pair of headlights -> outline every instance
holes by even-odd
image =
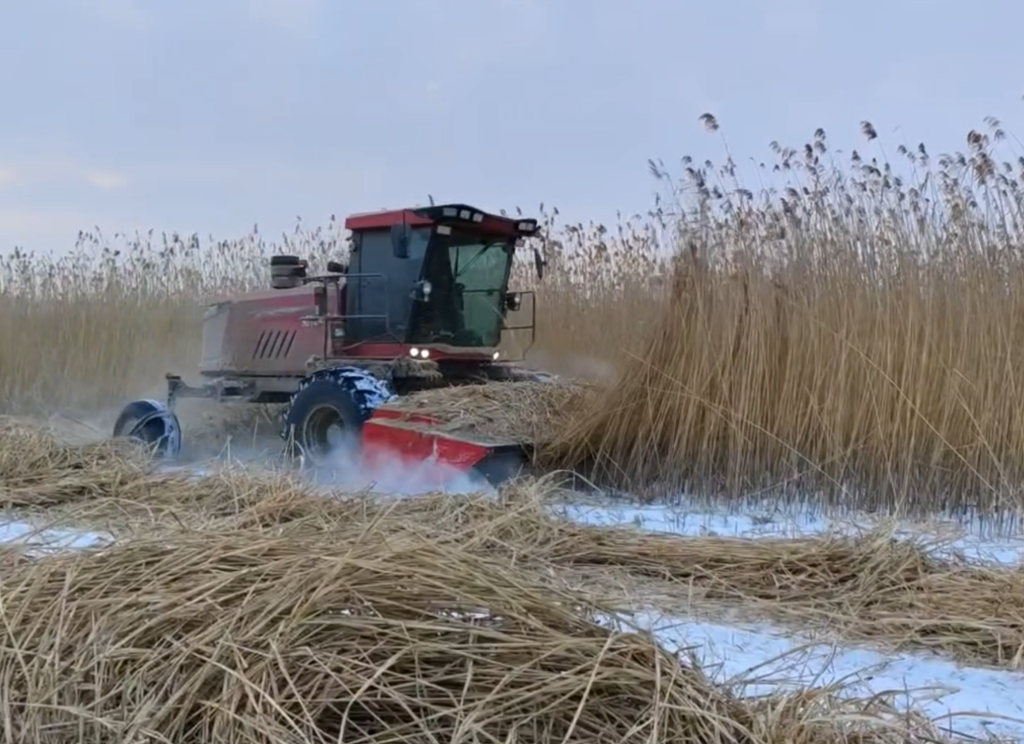
[[[414,358],[424,359],[429,359],[430,355],[430,349],[421,349],[417,347],[412,347],[409,351],[410,356]],[[500,357],[500,352],[496,351],[492,355],[492,359],[496,360]]]

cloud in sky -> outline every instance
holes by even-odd
[[[987,15],[964,15],[962,2],[863,0],[856,5],[798,0],[730,0],[693,4],[669,0],[474,0],[355,2],[328,0],[39,0],[0,2],[0,98],[8,115],[0,118],[0,181],[6,218],[0,221],[0,251],[13,244],[69,243],[55,233],[81,218],[83,228],[125,229],[124,216],[147,227],[230,237],[258,223],[269,234],[289,230],[297,214],[313,224],[329,215],[425,201],[427,195],[498,209],[556,204],[567,220],[603,220],[649,208],[654,185],[646,171],[647,158],[722,160],[724,137],[737,162],[768,159],[772,139],[799,148],[819,125],[837,148],[863,147],[858,122],[869,118],[882,133],[901,130],[936,153],[962,147],[965,133],[987,115],[999,116],[1008,132],[1022,136],[1017,33],[1024,6],[1009,0],[991,0]],[[722,136],[708,136],[696,121],[706,109],[720,118]]]
[[[6,253],[16,247],[41,253],[54,252],[58,254],[74,245],[80,230],[91,231],[98,224],[111,219],[113,215],[96,210],[52,208],[39,209],[27,206],[0,206],[0,234],[6,239],[2,250]],[[129,230],[132,225],[125,223],[122,229]]]
[[[270,25],[276,30],[281,30],[301,36],[309,36],[317,32],[322,16],[323,6],[321,0],[242,0],[251,16],[257,20]]]
[[[41,159],[37,160],[24,160],[12,165],[0,164],[0,186],[27,186],[36,187],[50,185],[87,184],[100,189],[113,189],[127,185],[129,179],[125,173],[114,169],[93,168],[69,160],[53,159]]]
[[[49,231],[55,228],[59,229],[73,237],[79,229],[86,228],[89,224],[88,215],[83,212],[56,210],[37,210],[29,208],[2,208],[0,212],[0,230],[6,231],[17,234],[31,234],[42,231]]]
[[[101,189],[113,189],[122,187],[127,185],[127,178],[124,174],[110,171],[95,171],[87,174],[87,180],[95,186]]]
[[[78,0],[80,7],[97,19],[126,31],[140,32],[147,30],[151,27],[151,19],[138,0]]]

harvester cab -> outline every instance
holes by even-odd
[[[533,378],[537,376],[500,358],[499,347],[504,331],[529,331],[528,349],[533,340],[536,312],[533,293],[508,290],[516,248],[539,234],[537,221],[491,214],[462,203],[355,214],[344,221],[350,233],[348,262],[330,261],[323,274],[310,274],[308,262],[299,256],[274,255],[270,261],[271,287],[212,304],[204,315],[201,386],[190,386],[178,375],[168,374],[167,402],[144,400],[128,404],[115,425],[115,435],[141,438],[168,456],[179,453],[182,433],[173,408],[181,397],[287,405],[282,436],[308,459],[319,463],[354,437],[360,445],[369,440],[408,452],[452,451],[463,469],[495,449],[492,443],[452,443],[423,428],[413,437],[408,426],[394,427],[394,414],[381,408],[398,397],[430,387]],[[529,296],[530,322],[510,327],[507,314],[518,311]],[[545,263],[539,248],[534,248],[535,271],[542,279]]]
[[[416,359],[458,359],[463,361],[496,359],[507,313],[519,309],[524,293],[509,292],[509,279],[517,243],[538,233],[537,220],[517,220],[489,214],[467,205],[457,204],[352,215],[344,223],[351,232],[349,260],[336,304],[343,309],[332,324],[330,356],[366,356],[366,346],[384,345],[371,355],[397,358],[404,353]],[[539,251],[534,251],[539,272],[543,267]]]

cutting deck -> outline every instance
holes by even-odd
[[[529,470],[535,447],[543,443],[557,427],[557,423],[579,407],[593,387],[580,381],[552,379],[546,382],[523,381],[454,387],[421,392],[378,406],[364,426],[362,436],[364,457],[367,462],[378,465],[398,459],[411,462],[427,460],[444,464],[461,471],[474,471],[501,480]]]
[[[497,437],[484,432],[475,432],[464,429],[453,430],[441,419],[425,414],[385,405],[377,409],[363,427],[362,456],[365,463],[372,467],[380,467],[395,463],[437,463],[464,472],[475,472],[495,483],[506,480],[520,472],[528,472],[532,450],[530,444],[507,437]]]

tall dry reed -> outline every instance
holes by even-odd
[[[990,134],[970,133],[967,153],[942,157],[934,165],[925,148],[899,148],[906,170],[853,153],[850,165],[839,165],[820,130],[803,150],[779,149],[777,166],[792,185],[756,195],[743,188],[731,161],[721,168],[687,166],[684,181],[691,200],[677,202],[673,282],[656,330],[625,367],[616,384],[584,414],[566,425],[549,457],[560,464],[585,465],[592,477],[626,488],[656,490],[696,489],[735,496],[772,491],[790,494],[813,492],[840,504],[870,508],[932,510],[1019,508],[1024,475],[1024,300],[1024,266],[1020,218],[1024,211],[1021,164],[996,162],[994,147],[1005,135],[994,120]],[[873,144],[875,130],[865,122],[863,132]]]

